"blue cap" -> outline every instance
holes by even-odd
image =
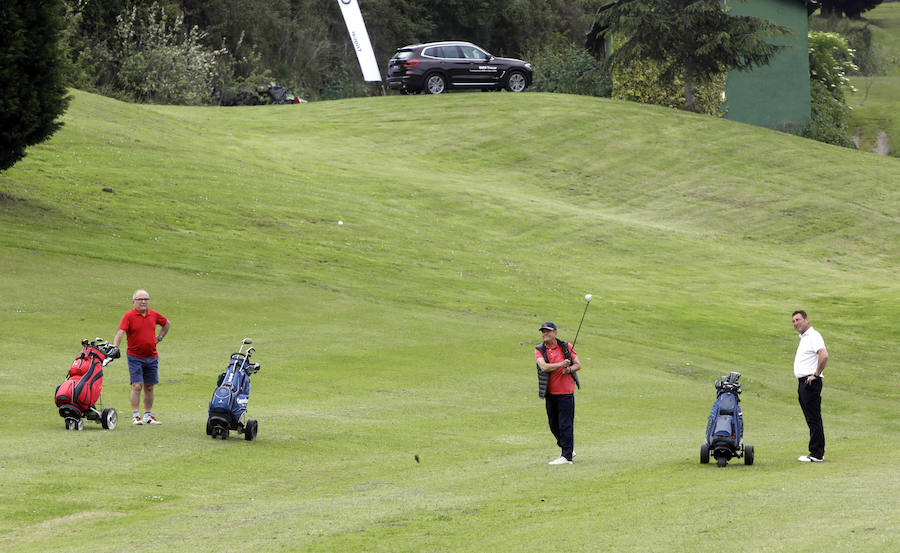
[[[556,325],[552,322],[546,322],[541,325],[540,330],[548,329],[553,330],[557,330],[557,329]]]

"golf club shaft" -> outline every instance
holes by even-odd
[[[574,349],[575,344],[577,341],[578,336],[588,308],[590,304],[589,300],[586,304],[585,308],[574,339],[573,338],[572,347]]]

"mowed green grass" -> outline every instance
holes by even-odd
[[[1,177],[0,396],[4,448],[0,454],[0,551],[547,551],[693,552],[729,544],[751,551],[886,551],[900,531],[898,443],[898,160],[837,148],[764,129],[654,107],[576,96],[507,93],[373,98],[280,107],[198,108],[130,105],[75,91],[64,129]],[[136,287],[149,289],[153,306],[172,320],[172,331],[161,347],[161,378],[155,410],[163,426],[66,432],[51,399],[83,337],[111,336]],[[576,345],[584,366],[576,410],[576,464],[559,468],[545,464],[557,455],[537,392],[532,356],[540,322],[553,319],[570,342],[583,312],[585,292],[595,295]],[[791,367],[797,339],[789,318],[795,308],[806,308],[831,352],[824,401],[828,462],[813,466],[795,462],[807,444]],[[204,434],[207,404],[218,375],[243,336],[252,336],[262,370],[254,377],[249,412],[261,424],[257,442],[212,440]],[[744,373],[745,440],[756,447],[756,465],[700,466],[698,459],[716,379],[732,369]],[[127,368],[121,359],[105,370],[104,403],[129,417]]]

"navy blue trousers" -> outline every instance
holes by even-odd
[[[574,412],[575,408],[574,399],[574,394],[553,395],[548,393],[545,398],[546,408],[550,429],[557,441],[558,446],[561,448],[561,455],[570,461],[572,460],[574,441]]]
[[[817,378],[812,384],[807,385],[804,378],[798,379],[798,399],[808,426],[810,438],[809,443],[809,455],[820,459],[824,458],[825,444],[825,438],[821,410],[822,378]]]

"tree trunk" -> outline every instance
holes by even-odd
[[[685,87],[684,91],[685,95],[685,109],[689,111],[695,111],[694,86],[692,75],[692,61],[690,57],[687,57],[684,63],[684,83]]]

